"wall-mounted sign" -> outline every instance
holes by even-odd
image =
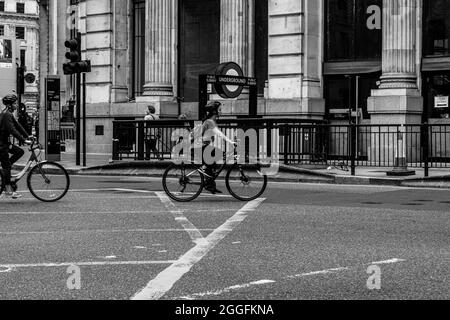
[[[241,68],[239,65],[233,62],[229,62],[220,64],[216,70],[216,76],[218,76],[217,82],[215,86],[216,91],[222,98],[229,99],[233,99],[239,97],[241,94],[245,85],[247,85],[247,81]],[[240,77],[241,79],[235,78]]]
[[[220,64],[216,70],[215,74],[203,74],[199,75],[199,119],[204,119],[204,108],[207,104],[210,92],[209,87],[210,85],[214,87],[216,92],[224,99],[233,99],[238,97],[243,91],[244,87],[249,87],[249,113],[244,117],[254,118],[258,118],[257,91],[257,79],[243,76],[243,72],[239,65],[233,62]]]
[[[449,96],[436,96],[435,99],[435,108],[437,109],[444,108],[448,108],[449,106]]]
[[[28,73],[25,77],[25,81],[29,84],[31,84],[35,82],[36,78],[36,76],[32,73]]]

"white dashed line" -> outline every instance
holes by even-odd
[[[39,268],[60,267],[67,267],[75,265],[80,267],[83,266],[115,266],[124,265],[128,266],[133,265],[157,265],[172,264],[176,261],[168,260],[166,261],[112,261],[90,262],[80,262],[48,263],[24,264],[0,264],[0,268],[12,269],[31,268]]]
[[[284,277],[277,281],[273,280],[264,280],[256,281],[245,284],[237,285],[228,287],[223,289],[193,294],[177,298],[176,300],[191,300],[200,299],[206,297],[217,296],[239,290],[253,287],[265,285],[272,284],[283,281],[315,276],[323,275],[327,275],[341,272],[345,271],[349,271],[353,269],[352,267],[341,267],[339,268],[335,268],[312,272],[305,273]],[[390,264],[404,262],[407,260],[397,259],[392,259],[383,261],[371,263],[371,265]]]
[[[164,205],[169,211],[175,219],[183,228],[187,232],[194,243],[196,243],[200,240],[205,239],[201,233],[187,218],[183,213],[183,211],[179,210],[173,203],[166,194],[158,192],[156,194]]]

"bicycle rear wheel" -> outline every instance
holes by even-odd
[[[261,170],[261,166],[257,165],[237,165],[237,164],[230,168],[226,176],[226,185],[229,192],[233,197],[241,201],[251,201],[256,199],[260,197],[265,191],[267,186],[268,180],[266,175],[262,174]]]
[[[204,178],[195,165],[189,164],[183,164],[179,165],[171,165],[165,172],[163,176],[163,187],[167,195],[172,199],[178,202],[189,202],[194,200],[199,197],[203,190],[204,184]]]
[[[3,172],[4,171],[0,170],[0,197],[3,193],[5,188],[5,184]]]
[[[30,172],[27,179],[27,185],[32,195],[39,200],[43,202],[55,202],[63,198],[68,192],[70,185],[70,179],[66,170],[59,164],[51,162],[44,162],[36,165]]]

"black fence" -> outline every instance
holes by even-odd
[[[276,159],[287,165],[328,165],[343,164],[353,169],[357,167],[393,167],[406,164],[410,168],[424,168],[427,176],[429,168],[450,168],[450,125],[332,125],[319,121],[279,119],[242,119],[240,120],[223,120],[218,123],[221,129],[231,140],[240,128],[243,132],[256,132],[257,140],[246,139],[247,144],[256,144],[257,154]],[[178,143],[173,137],[179,135],[182,130],[192,131],[195,125],[195,121],[114,121],[113,160],[140,160],[163,159],[170,160],[173,147]],[[223,145],[217,145],[226,151],[227,147]]]

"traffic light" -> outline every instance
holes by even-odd
[[[21,66],[17,67],[17,76],[16,91],[18,95],[24,94],[25,88],[25,75],[26,67],[24,66]]]
[[[91,72],[91,64],[89,60],[81,61],[81,45],[79,41],[75,39],[65,41],[65,47],[69,49],[70,51],[66,53],[65,58],[71,61],[70,62],[63,64],[63,71],[65,75],[79,74],[80,73]]]

